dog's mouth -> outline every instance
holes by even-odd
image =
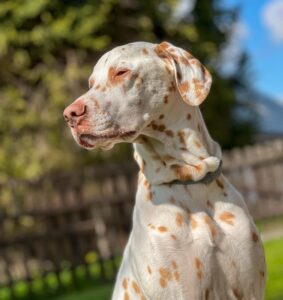
[[[126,140],[131,138],[135,136],[136,135],[136,131],[116,131],[118,132],[114,132],[102,134],[93,134],[87,133],[79,134],[78,137],[78,143],[83,147],[89,149],[93,149],[91,148],[102,146],[105,142],[110,141],[115,139],[119,139]]]

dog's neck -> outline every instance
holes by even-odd
[[[185,182],[188,181],[198,181],[205,177],[208,172],[213,172],[218,169],[221,159],[221,151],[219,145],[212,140],[205,125],[199,108],[189,106],[180,99],[172,98],[168,102],[166,111],[162,114],[145,129],[143,130],[143,134],[134,144],[135,151],[134,156],[142,172],[151,184],[160,184],[169,183],[177,180]]]

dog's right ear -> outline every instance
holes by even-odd
[[[155,52],[160,58],[169,60],[174,69],[176,84],[179,92],[183,100],[190,105],[195,106],[200,105],[204,101],[208,94],[212,83],[212,78],[210,74],[206,68],[194,57],[189,53],[182,49],[171,44],[166,42],[163,42],[155,47]]]

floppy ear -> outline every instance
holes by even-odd
[[[174,70],[175,75],[176,85],[181,96],[184,101],[190,105],[195,106],[200,105],[208,95],[212,82],[212,78],[210,74],[206,68],[195,58],[188,52],[167,42],[163,42],[155,47],[155,51],[160,58],[167,60],[169,60]]]

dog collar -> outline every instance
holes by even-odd
[[[170,182],[166,183],[167,184],[169,185],[174,184],[184,185],[197,184],[201,183],[206,185],[211,183],[213,181],[218,177],[219,177],[222,172],[222,161],[221,159],[218,167],[215,171],[211,172],[209,172],[200,180],[196,181],[190,180],[184,181],[178,180],[174,180]]]

